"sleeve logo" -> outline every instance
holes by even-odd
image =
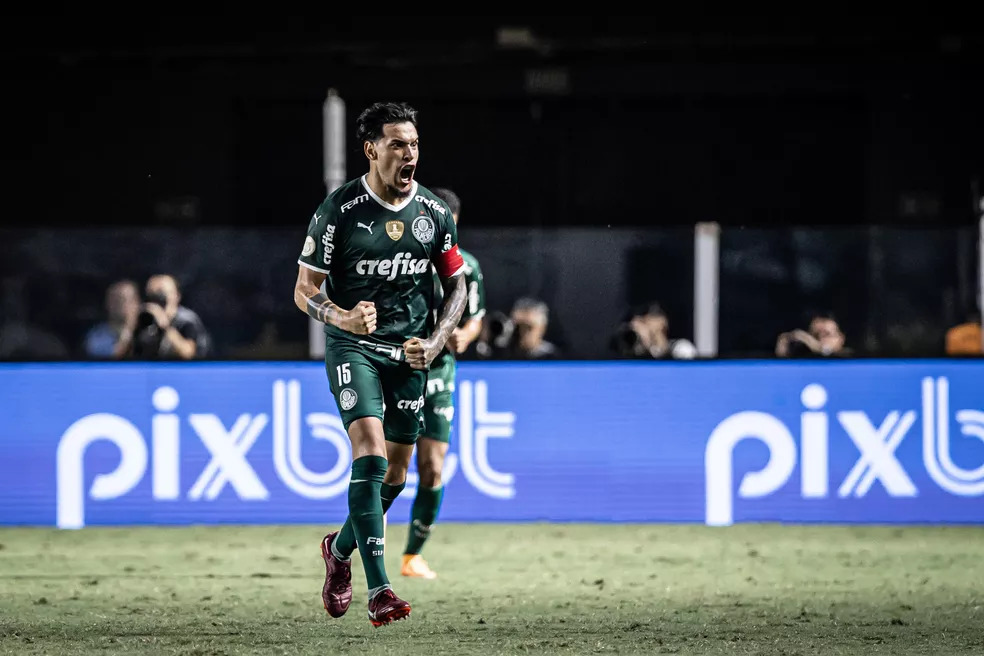
[[[305,238],[302,251],[302,256],[308,257],[314,253],[316,246],[315,240],[310,235]]]

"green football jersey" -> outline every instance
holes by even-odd
[[[396,206],[386,203],[370,189],[365,175],[343,185],[327,196],[311,219],[298,264],[326,274],[326,290],[329,298],[343,309],[351,309],[360,301],[373,301],[377,314],[377,328],[370,336],[358,336],[326,324],[325,330],[329,337],[354,340],[365,339],[397,346],[412,337],[427,338],[434,329],[433,308],[435,304],[431,263],[446,276],[457,274],[463,266],[457,247],[457,233],[450,210],[445,203],[427,189],[415,182],[409,196]]]

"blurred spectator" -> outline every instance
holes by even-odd
[[[549,359],[559,357],[559,352],[556,346],[544,338],[549,322],[549,308],[543,301],[527,297],[518,299],[513,307],[511,319],[514,327],[514,336],[512,340],[512,346],[511,357],[515,359]]]
[[[852,350],[845,346],[846,339],[834,316],[829,313],[821,313],[813,316],[810,322],[808,331],[797,329],[780,334],[777,340],[775,352],[778,357],[800,358],[809,357],[849,357],[853,354]]]
[[[633,309],[624,323],[619,326],[611,340],[611,347],[619,357],[626,358],[661,359],[693,359],[696,355],[696,348],[693,343],[685,339],[669,339],[668,318],[658,303],[651,304]]]
[[[951,356],[974,355],[982,355],[984,351],[984,344],[982,344],[982,329],[980,313],[975,311],[970,313],[964,323],[954,326],[947,330],[945,338],[945,353]]]
[[[145,301],[138,315],[133,343],[132,356],[137,359],[179,359],[186,360],[206,358],[210,355],[210,338],[198,315],[180,304],[181,296],[176,280],[171,275],[155,275],[148,280],[145,291]]]
[[[92,327],[85,336],[85,352],[88,357],[102,359],[120,359],[126,356],[129,351],[140,308],[140,299],[137,285],[131,280],[121,280],[111,285],[106,291],[105,306],[107,320]]]
[[[542,300],[524,297],[516,301],[510,317],[498,311],[488,314],[475,349],[480,358],[505,359],[552,359],[561,357],[560,352],[556,345],[544,339],[549,322],[549,308]]]

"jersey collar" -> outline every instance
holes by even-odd
[[[394,205],[387,202],[382,199],[374,193],[367,181],[367,174],[364,174],[361,178],[362,185],[370,196],[373,199],[384,208],[394,212],[398,212],[405,208],[413,200],[417,193],[418,185],[416,180],[413,180],[411,192],[401,203]]]

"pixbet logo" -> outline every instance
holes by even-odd
[[[227,484],[242,501],[267,501],[273,481],[263,481],[246,456],[270,424],[272,428],[274,472],[281,483],[295,494],[310,499],[329,499],[344,493],[348,488],[351,458],[350,443],[338,416],[323,412],[301,413],[301,387],[298,381],[275,380],[272,391],[272,413],[241,413],[228,429],[217,415],[210,413],[176,414],[181,399],[177,390],[169,386],[158,387],[150,399],[156,413],[152,416],[149,442],[129,418],[100,412],[77,419],[61,436],[56,455],[56,524],[63,529],[84,527],[86,498],[102,501],[122,497],[134,489],[147,474],[149,465],[154,500],[214,501]],[[461,465],[467,479],[480,491],[498,498],[512,498],[512,475],[494,471],[488,463],[486,441],[492,437],[512,437],[513,413],[490,413],[487,409],[487,387],[484,381],[476,381],[474,398],[468,382],[467,415],[472,418],[461,432]],[[88,492],[85,488],[84,457],[89,445],[101,441],[111,442],[120,452],[120,461],[112,471],[95,475]],[[331,443],[338,457],[328,471],[311,471],[302,460],[302,418],[311,437]],[[185,493],[181,478],[182,439],[197,438],[207,449],[211,458]]]
[[[769,449],[769,459],[764,468],[744,475],[738,488],[740,498],[764,497],[778,490],[789,480],[797,460],[796,443],[788,427],[773,415],[747,410],[730,416],[715,427],[705,449],[706,501],[705,522],[710,525],[730,525],[733,521],[733,453],[737,444],[746,439],[760,439]],[[916,420],[916,410],[891,410],[877,427],[863,410],[836,412],[838,423],[861,453],[837,491],[839,497],[864,497],[877,480],[893,497],[915,497],[919,492],[895,453]],[[971,470],[957,466],[952,459],[950,442],[949,381],[942,377],[937,379],[925,378],[922,382],[922,405],[923,459],[927,472],[936,484],[951,494],[962,496],[984,495],[984,465]],[[827,389],[815,382],[802,389],[801,400],[807,411],[801,414],[800,431],[801,494],[804,499],[829,497],[829,414],[822,411],[828,400]],[[977,410],[960,410],[955,414],[963,434],[984,441],[984,412]]]
[[[62,528],[81,528],[84,524],[83,455],[89,445],[100,440],[110,441],[121,451],[120,463],[113,472],[95,476],[89,493],[92,499],[102,500],[120,497],[132,490],[146,474],[149,457],[145,438],[131,421],[118,415],[97,413],[79,419],[62,435],[57,451],[57,525]],[[300,382],[276,380],[273,385],[272,427],[274,467],[282,483],[299,495],[313,499],[332,498],[347,489],[351,454],[349,442],[340,419],[335,415],[320,412],[308,413],[306,418],[312,437],[330,442],[339,455],[333,467],[325,472],[312,472],[301,460],[301,435]],[[214,413],[188,414],[187,423],[212,456],[186,494],[189,500],[214,500],[227,484],[244,500],[266,500],[270,493],[246,457],[272,418],[267,413],[241,414],[229,429]],[[152,491],[154,500],[178,500],[181,496],[180,466],[182,421],[175,412],[181,399],[173,387],[164,386],[156,389],[152,396],[153,408],[158,411],[151,419]]]

